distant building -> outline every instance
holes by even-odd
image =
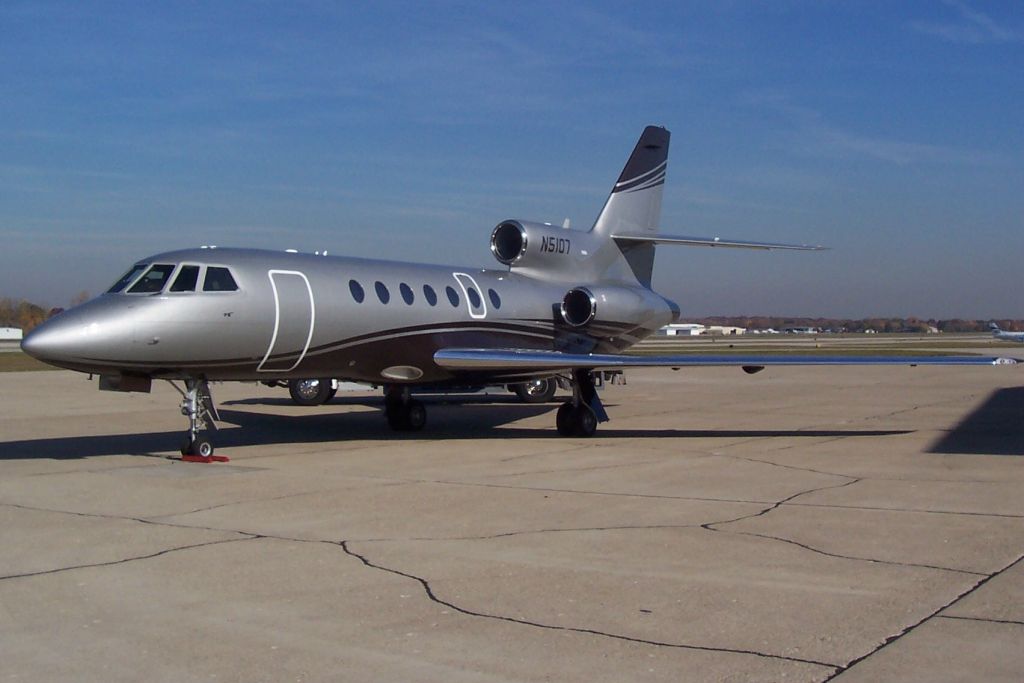
[[[697,336],[706,333],[707,328],[703,324],[681,323],[673,323],[665,326],[657,330],[656,334],[666,336]]]
[[[787,334],[817,334],[821,331],[817,327],[803,326],[795,326],[791,327],[784,327],[783,332]]]
[[[713,326],[709,326],[704,334],[713,335],[721,335],[725,336],[742,335],[746,333],[746,328],[733,326],[720,326],[717,325]]]
[[[22,329],[13,327],[0,327],[0,341],[21,341],[23,338],[23,333]]]

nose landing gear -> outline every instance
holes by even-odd
[[[219,419],[206,379],[190,379],[185,380],[186,391],[182,391],[176,384],[170,382],[182,396],[181,411],[189,420],[189,430],[180,450],[183,461],[204,463],[229,461],[229,457],[214,455],[214,448],[211,440],[201,432],[211,426],[216,429],[215,419]]]

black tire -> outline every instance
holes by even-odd
[[[424,404],[419,401],[413,400],[408,403],[405,412],[405,418],[406,428],[410,431],[417,431],[422,430],[426,423],[426,410]]]
[[[596,431],[598,421],[595,413],[589,406],[581,405],[576,410],[574,416],[574,431],[576,436],[585,437],[592,437]]]
[[[563,436],[573,436],[575,431],[575,414],[576,410],[572,403],[568,401],[560,406],[556,414],[556,427],[559,434]]]
[[[304,379],[290,380],[288,384],[290,396],[295,403],[302,406],[313,406],[322,404],[331,399],[332,394],[331,379],[313,379]]]
[[[197,456],[205,458],[211,457],[214,452],[214,447],[211,441],[207,437],[199,436],[195,440],[187,439],[180,450],[183,456]]]
[[[213,455],[214,449],[212,442],[208,439],[204,437],[199,437],[192,443],[192,455],[208,458]]]
[[[385,417],[388,424],[389,428],[395,431],[403,431],[406,429],[405,412],[401,403],[396,401],[392,402],[385,399]]]
[[[557,380],[553,377],[547,377],[533,380],[519,384],[513,385],[513,390],[522,402],[531,404],[548,402],[552,400],[557,390]]]

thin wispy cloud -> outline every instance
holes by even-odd
[[[999,160],[997,155],[986,152],[925,143],[910,142],[867,135],[824,124],[820,124],[806,131],[804,150],[830,156],[866,158],[898,165],[927,164],[946,164],[980,166],[996,164]]]
[[[768,89],[745,94],[739,99],[743,103],[772,111],[786,120],[785,147],[789,150],[811,156],[847,159],[864,159],[898,165],[933,164],[976,166],[989,166],[1001,164],[1003,160],[997,153],[927,142],[901,140],[854,130],[829,122],[822,113],[814,109],[792,103],[784,93]]]
[[[956,20],[943,22],[917,21],[911,23],[911,27],[916,31],[955,43],[976,45],[1015,42],[1024,39],[1024,32],[1007,27],[999,23],[986,14],[959,0],[944,0],[943,4],[953,9],[959,15]]]

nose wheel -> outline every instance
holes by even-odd
[[[214,455],[214,447],[212,441],[202,432],[211,425],[216,429],[215,419],[219,419],[207,382],[203,379],[189,379],[185,381],[186,388],[185,392],[172,383],[182,396],[181,411],[189,420],[189,429],[180,450],[183,461],[204,463],[229,461],[228,457]]]

